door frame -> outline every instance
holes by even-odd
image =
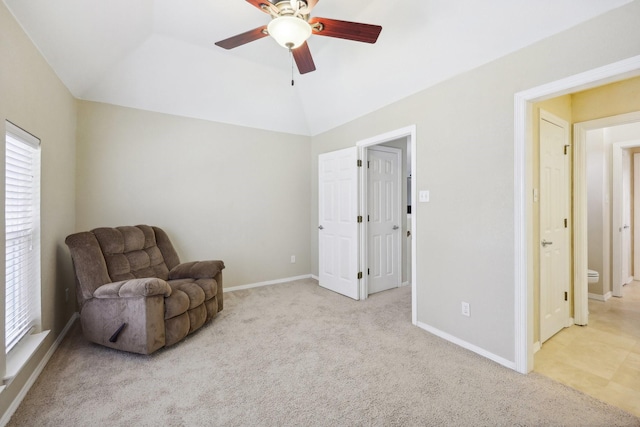
[[[534,344],[533,275],[534,267],[532,246],[533,240],[533,228],[532,224],[533,200],[531,196],[533,189],[533,148],[532,139],[533,113],[533,103],[587,89],[640,75],[640,55],[629,58],[525,90],[514,94],[514,348],[515,370],[522,373],[527,373],[534,369]],[[574,283],[587,283],[586,234],[586,211],[580,214],[574,211]],[[574,161],[580,160],[584,163],[586,153],[584,147],[574,146]],[[588,298],[581,286],[574,288],[574,300],[580,300]],[[574,196],[583,197],[586,201],[586,184],[578,192],[574,189]],[[576,310],[575,315],[577,324],[577,317],[584,314]],[[579,171],[574,167],[574,181]],[[585,167],[579,168],[584,173]]]
[[[417,234],[417,211],[417,192],[416,188],[417,178],[417,153],[416,124],[358,141],[356,145],[358,148],[358,158],[365,159],[365,151],[369,147],[404,138],[408,138],[408,144],[410,148],[411,158],[411,169],[412,175],[411,198],[412,211],[411,220],[412,239],[411,262],[412,277],[411,284],[412,314],[412,324],[417,325],[417,283],[418,279],[417,268],[417,240],[415,237]],[[365,175],[366,171],[364,167],[360,171],[360,183],[359,194],[360,212],[364,212],[366,205],[367,184]],[[361,223],[359,248],[366,248],[366,235],[367,231],[366,226],[366,220]],[[360,281],[360,293],[361,299],[366,299],[368,295],[368,290],[367,275],[363,275],[363,280]],[[367,250],[360,250],[360,265],[367,265]]]
[[[622,255],[624,255],[623,240],[619,232],[615,232],[616,229],[620,229],[623,225],[622,180],[622,162],[623,150],[633,148],[640,146],[640,140],[629,140],[612,144],[612,214],[611,218],[612,240],[612,271],[613,281],[611,286],[612,296],[617,297],[623,297],[622,289],[628,278],[622,277]],[[625,122],[616,124],[622,124],[640,122],[640,112],[623,115]],[[638,119],[630,122],[625,120],[633,120],[634,118]]]
[[[587,232],[586,228],[587,216],[586,151],[587,132],[615,126],[640,122],[640,112],[632,112],[578,123],[574,123],[574,221],[578,217],[584,224],[584,228],[577,231],[584,234],[583,244],[577,245],[574,238],[574,257],[581,256],[586,264],[578,266],[587,272]],[[619,293],[616,293],[616,283],[620,281],[621,272],[619,262],[616,267],[616,253],[619,261],[619,252],[622,244],[619,234],[613,232],[620,222],[620,218],[614,219],[620,212],[621,206],[616,207],[614,200],[612,200],[612,210],[611,219],[612,231],[611,235],[612,249],[612,263],[611,268],[612,280],[611,287],[613,296],[621,296],[621,285],[617,286]],[[586,325],[588,321],[588,284],[586,277],[578,279],[578,275],[574,274],[574,289],[584,292],[587,296],[574,300],[575,324]],[[612,167],[616,162],[616,157],[621,163],[621,150],[636,145],[634,144],[617,143],[612,145]],[[615,198],[616,187],[619,191],[621,176],[617,181],[612,169],[612,188],[611,199]],[[577,287],[575,284],[583,284]]]
[[[630,257],[633,252],[631,245],[633,240],[631,227],[633,223],[631,216],[633,198],[630,192],[634,185],[631,181],[632,161],[631,153],[626,149],[620,148],[620,164],[613,163],[613,170],[614,174],[620,174],[620,193],[613,192],[614,205],[620,203],[620,224],[621,237],[620,266],[621,282],[623,286],[633,280],[630,274],[633,269],[633,265]],[[624,227],[630,228],[627,235],[628,239],[627,243],[625,236]],[[613,151],[617,149],[614,143]],[[627,264],[625,273],[625,259]],[[619,171],[615,170],[619,167]],[[628,198],[627,202],[624,201]]]
[[[369,223],[368,219],[369,201],[368,192],[369,188],[369,153],[370,149],[381,151],[394,154],[398,163],[398,179],[396,183],[396,192],[399,199],[397,209],[398,221],[403,222],[401,216],[407,210],[402,208],[402,188],[403,180],[406,184],[406,176],[404,180],[402,174],[403,169],[402,160],[402,150],[394,147],[385,146],[381,144],[364,147],[362,156],[363,166],[362,170],[365,181],[366,179],[365,190],[362,194],[363,199],[362,206],[363,217],[365,217],[363,229],[363,249],[365,253],[363,259],[367,261],[361,267],[368,270],[370,266],[369,251],[370,247],[369,236]],[[398,287],[402,286],[403,261],[402,252],[402,233],[397,238],[397,243],[396,254],[398,261],[398,269],[397,273],[399,276]],[[363,288],[367,293],[362,295],[365,300],[369,294],[369,274],[363,274]]]
[[[633,280],[640,280],[640,209],[633,209],[633,225],[634,223],[633,232],[633,261],[634,271]],[[637,200],[640,201],[640,153],[632,153],[633,155],[632,161],[633,169],[633,174],[632,179],[634,183],[633,200]],[[637,142],[640,146],[640,141]]]

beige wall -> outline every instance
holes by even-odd
[[[640,77],[636,77],[631,79],[576,93],[572,95],[573,115],[573,119],[574,123],[593,120],[640,110]]]
[[[142,223],[160,226],[167,231],[183,260],[220,259],[225,261],[225,288],[310,274],[308,229],[310,225],[309,170],[310,147],[309,138],[83,101],[79,103],[78,122],[77,229],[86,230],[101,226],[133,225]],[[290,263],[291,255],[296,255],[296,264]]]
[[[357,141],[413,124],[417,126],[417,169],[415,173],[417,190],[430,190],[431,202],[416,205],[417,225],[414,236],[417,240],[417,295],[418,321],[467,342],[508,361],[515,360],[514,314],[514,94],[518,92],[639,54],[640,27],[636,24],[640,12],[640,1],[628,5],[481,67],[451,79],[382,109],[313,138],[312,159],[312,225],[311,229],[313,272],[317,272],[317,154],[354,145]],[[470,302],[471,318],[460,315],[460,301]]]
[[[75,219],[75,147],[76,103],[7,10],[4,3],[0,2],[0,127],[4,130],[4,121],[8,120],[40,138],[42,149],[41,195],[42,313],[42,327],[51,331],[43,345],[20,374],[0,395],[0,415],[5,412],[45,354],[75,311],[74,281],[69,256],[63,241],[66,236],[74,231]],[[64,292],[67,287],[70,291],[69,301],[65,301]],[[4,242],[4,227],[0,228],[0,241]],[[0,316],[0,326],[4,331],[4,316]],[[0,296],[0,305],[4,307],[4,292]],[[0,257],[0,264],[4,271],[4,257]],[[4,165],[0,175],[4,177]],[[0,215],[4,218],[4,209]]]

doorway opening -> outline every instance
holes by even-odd
[[[399,212],[407,212],[410,206],[416,206],[416,126],[413,125],[357,142],[356,146],[319,155],[318,179],[319,185],[319,282],[320,286],[357,300],[366,299],[370,292],[367,271],[368,261],[368,228],[367,213],[368,176],[366,162],[369,150],[402,152],[399,161],[403,177],[406,171],[411,171],[411,186],[403,187],[404,177],[396,178],[400,187],[407,189],[396,191],[407,206],[397,206]],[[404,259],[399,264],[406,267],[406,273],[401,275],[404,284],[411,285],[412,323],[417,326],[417,301],[416,240],[412,237],[417,227],[416,215],[412,212],[410,219],[404,214],[398,214],[399,220],[395,233],[399,237],[407,234],[407,250],[402,250],[399,259]],[[392,146],[383,150],[384,144]],[[402,231],[399,224],[403,224]],[[404,249],[402,243],[399,248]]]
[[[601,127],[601,124],[631,120],[635,113],[587,122],[575,123],[575,129],[593,128],[586,132],[586,142],[576,138],[574,144],[575,148],[586,153],[585,164],[576,164],[577,169],[585,169],[586,182],[575,182],[576,187],[586,186],[586,200],[575,197],[576,209],[586,211],[588,267],[590,271],[588,283],[575,283],[574,287],[583,287],[588,293],[588,300],[576,300],[576,310],[586,312],[585,320],[589,323],[581,327],[574,325],[562,330],[534,355],[535,372],[638,415],[640,409],[629,396],[637,393],[627,380],[633,361],[633,348],[640,343],[640,334],[637,327],[640,311],[639,282],[633,282],[631,274],[639,272],[633,265],[631,243],[632,231],[638,231],[631,211],[635,203],[631,187],[637,190],[632,179],[640,163],[631,162],[633,151],[640,142],[636,139],[640,134],[640,122]],[[614,275],[618,284],[618,297],[612,297]],[[590,97],[582,94],[582,105]],[[601,92],[607,88],[595,89]]]
[[[533,228],[530,218],[533,211],[532,170],[532,128],[533,103],[622,80],[640,75],[640,56],[634,57],[518,93],[514,97],[514,203],[515,301],[514,311],[515,315],[515,367],[518,372],[527,373],[533,370],[534,338],[534,271],[536,267],[533,258]],[[573,283],[587,283],[588,266],[586,256],[586,251],[582,249],[587,247],[586,219],[574,211],[574,234],[573,243],[575,250],[573,264]],[[588,315],[578,310],[587,307],[586,303],[588,296],[585,288],[574,285],[574,301],[583,301],[582,306],[576,304],[574,308],[575,323],[580,323],[580,316]],[[574,160],[584,161],[584,153],[578,153],[578,147],[574,147]],[[578,191],[574,189],[574,196],[583,196]]]
[[[416,234],[417,224],[415,209],[417,201],[416,181],[416,126],[413,125],[356,142],[360,159],[367,160],[369,150],[377,147],[388,146],[402,150],[401,161],[401,181],[407,181],[401,188],[401,204],[400,247],[402,254],[401,260],[402,272],[402,285],[411,285],[412,303],[412,324],[417,325],[417,265],[416,258],[417,250],[416,239],[412,238]],[[365,249],[360,252],[360,265],[368,265],[369,261],[368,246],[368,237],[369,231],[368,222],[364,220],[360,238],[360,247]],[[360,205],[364,211],[367,204],[368,185],[367,180],[367,168],[363,166],[360,182]],[[360,294],[364,300],[369,294],[369,277],[365,274],[360,284]]]
[[[640,240],[632,235],[638,233],[640,222],[633,220],[633,215],[640,213],[630,204],[634,199],[631,189],[640,190],[633,185],[632,172],[637,174],[639,167],[631,166],[633,153],[640,144],[640,112],[636,112],[607,117],[575,124],[575,142],[577,150],[584,151],[585,162],[577,164],[578,169],[585,168],[579,173],[585,180],[576,180],[578,195],[585,194],[585,199],[579,198],[579,207],[586,211],[577,213],[587,217],[588,255],[588,268],[599,273],[598,282],[588,285],[588,298],[606,301],[612,296],[622,297],[622,286],[640,274],[640,264],[634,261],[632,255],[637,255],[637,251],[632,248],[631,243],[638,244]],[[579,311],[586,312],[586,308],[576,307]]]

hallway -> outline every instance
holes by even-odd
[[[535,366],[534,371],[623,409],[640,417],[640,282],[635,281],[623,287],[624,298],[612,298],[605,302],[589,300],[589,325],[585,327],[575,325],[564,329],[547,341],[535,355]]]

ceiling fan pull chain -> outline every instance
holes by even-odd
[[[289,48],[289,51],[291,59],[291,86],[294,86],[295,82],[294,81],[294,60],[293,53],[291,48]]]

